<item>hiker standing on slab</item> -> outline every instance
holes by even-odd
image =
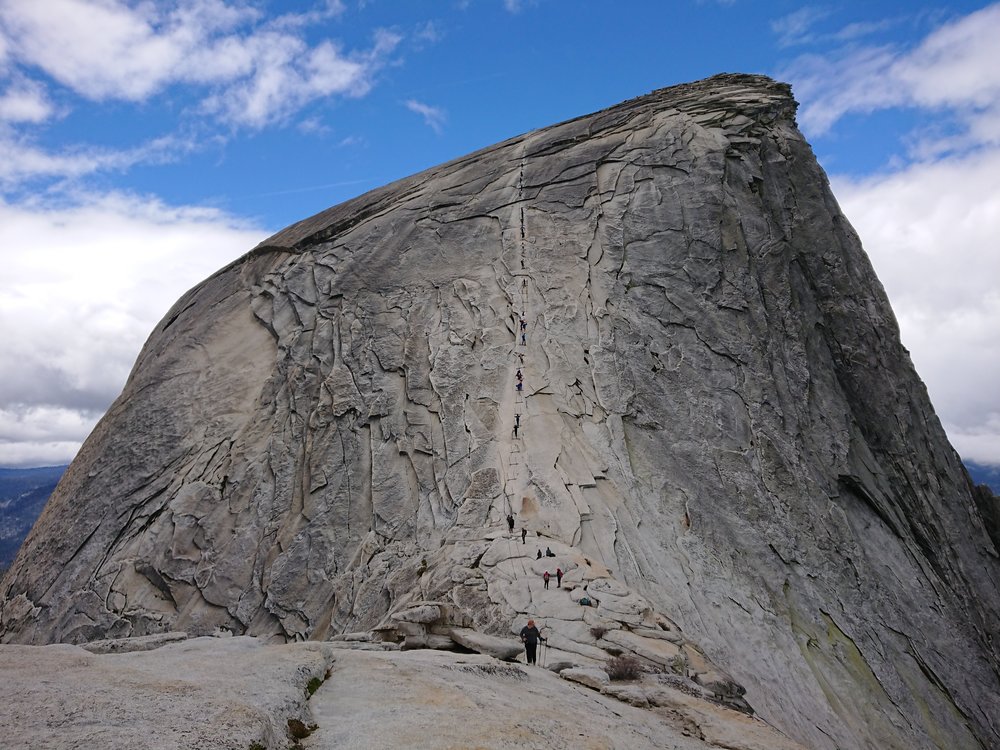
[[[520,632],[520,637],[525,646],[527,664],[536,664],[536,651],[538,640],[544,643],[546,639],[540,635],[540,632],[536,626],[534,620],[529,620],[526,626]]]
[[[512,514],[508,514],[506,518],[510,533],[513,533],[515,523],[514,518]]]

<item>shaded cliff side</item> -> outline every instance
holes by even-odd
[[[71,465],[5,580],[0,622],[4,642],[82,641],[180,628],[316,639],[359,630],[434,644],[447,626],[509,637],[529,615],[542,620],[562,652],[593,662],[623,648],[705,685],[743,686],[757,713],[807,746],[822,748],[983,748],[1000,746],[999,554],[905,348],[883,290],[795,121],[788,87],[758,76],[727,75],[661,90],[595,114],[521,136],[366,194],[286,229],[185,295],[151,334],[125,389]],[[567,579],[548,589],[540,577],[558,563]],[[548,546],[557,560],[535,557]]]

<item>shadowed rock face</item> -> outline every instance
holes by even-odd
[[[702,82],[665,89],[599,113],[534,132],[369,193],[290,227],[188,293],[153,332],[123,393],[83,446],[4,581],[0,626],[4,642],[81,641],[178,629],[321,639],[365,629],[433,639],[416,613],[449,610],[449,625],[507,637],[531,615],[547,626],[553,648],[592,662],[622,649],[692,677],[703,685],[742,685],[758,714],[811,747],[979,748],[1000,744],[998,551],[986,531],[964,473],[903,347],[885,295],[795,121],[789,88],[757,76],[719,76]],[[563,588],[543,588],[540,574],[565,570]]]

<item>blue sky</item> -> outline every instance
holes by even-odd
[[[1000,249],[1000,70],[994,49],[1000,37],[1000,3],[949,2],[804,3],[695,0],[617,3],[559,0],[328,0],[291,2],[67,0],[0,0],[0,246],[4,269],[0,297],[0,467],[66,462],[118,392],[149,330],[182,292],[268,235],[304,217],[395,179],[520,133],[603,108],[651,90],[724,72],[758,72],[791,82],[800,105],[799,120],[888,291],[912,356],[954,444],[965,458],[1000,466]]]

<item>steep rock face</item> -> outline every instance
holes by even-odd
[[[596,114],[522,136],[378,190],[291,226],[186,295],[154,331],[121,395],[68,471],[5,580],[0,626],[8,642],[79,641],[181,628],[320,639],[363,629],[433,640],[433,627],[393,617],[422,607],[455,608],[450,625],[503,636],[534,615],[550,628],[554,649],[598,662],[612,645],[727,691],[734,684],[705,654],[740,683],[758,714],[812,747],[990,747],[999,744],[998,553],[970,494],[970,486],[904,350],[884,293],[796,123],[788,87],[755,76],[721,76],[660,91]],[[539,575],[557,565],[567,574],[562,588],[545,589]],[[557,559],[535,557],[550,546]]]

